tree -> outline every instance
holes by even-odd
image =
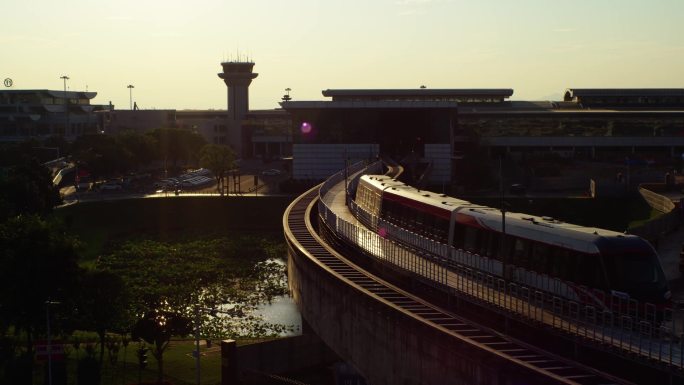
[[[87,271],[81,276],[79,305],[81,326],[85,329],[97,331],[100,341],[100,364],[102,363],[107,331],[116,330],[127,330],[128,312],[127,290],[123,281],[120,276],[109,271],[99,271]]]
[[[0,280],[3,284],[3,288],[0,292],[0,317],[26,333],[28,351],[32,351],[32,341],[36,330],[42,330],[45,326],[45,301],[61,301],[59,308],[69,310],[72,305],[70,301],[74,296],[79,269],[77,265],[77,242],[69,236],[54,222],[44,220],[34,215],[22,215],[10,219],[0,225]],[[66,315],[64,310],[61,315]],[[58,309],[55,313],[61,313]]]
[[[163,378],[163,354],[167,347],[172,336],[184,336],[192,333],[192,325],[189,319],[177,313],[164,310],[156,309],[149,312],[142,318],[137,321],[132,330],[132,339],[136,341],[143,340],[149,344],[153,345],[152,354],[157,361],[158,375],[158,383],[162,384]]]
[[[152,131],[149,135],[156,139],[158,145],[159,155],[164,162],[171,161],[171,165],[175,169],[179,160],[188,161],[196,157],[200,149],[206,142],[203,137],[196,132],[184,129],[172,128],[160,128]]]
[[[131,165],[134,169],[138,169],[142,165],[148,164],[158,157],[158,144],[155,138],[149,135],[141,134],[134,131],[126,131],[116,135],[116,139],[122,149],[124,149],[131,154]]]
[[[61,199],[58,187],[53,184],[51,175],[49,170],[38,162],[35,158],[21,157],[18,163],[8,168],[5,176],[0,175],[0,220],[23,214],[30,214],[45,215],[51,212],[53,207],[61,203]]]
[[[132,155],[127,149],[121,147],[114,136],[103,134],[95,134],[91,135],[83,135],[78,137],[73,144],[73,156],[80,166],[84,167],[96,177],[109,175],[124,172],[130,168]]]
[[[217,182],[217,189],[219,193],[223,194],[223,179],[227,171],[228,171],[235,167],[235,154],[231,148],[225,145],[207,144],[200,150],[200,165],[212,171]]]

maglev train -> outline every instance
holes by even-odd
[[[384,175],[363,175],[360,179],[354,200],[360,208],[394,225],[444,244],[495,260],[502,261],[502,255],[506,256],[506,263],[570,283],[574,287],[583,286],[626,299],[631,299],[663,306],[670,302],[671,295],[657,253],[649,243],[640,237],[607,230],[570,224],[551,218],[511,212],[505,212],[504,239],[502,243],[502,212],[498,209],[479,205],[441,194],[417,189]]]

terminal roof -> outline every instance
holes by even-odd
[[[565,94],[565,101],[571,100],[575,97],[655,97],[670,96],[679,97],[684,96],[684,88],[602,88],[567,88]]]
[[[288,101],[280,102],[280,104],[285,110],[308,109],[455,109],[459,105],[455,102],[447,101],[412,101],[404,100],[392,101],[386,100],[336,101]]]
[[[469,97],[474,98],[509,98],[513,93],[513,89],[441,89],[419,88],[417,89],[329,89],[322,91],[323,96],[337,98],[337,97],[348,98],[366,98],[370,99],[400,97],[433,98],[437,97],[444,98],[454,97],[459,98]]]
[[[0,90],[0,94],[46,94],[51,97],[58,98],[62,98],[66,95],[68,98],[77,99],[90,99],[94,98],[97,94],[97,92],[71,91],[67,91],[59,90],[37,89],[14,89],[10,90]]]

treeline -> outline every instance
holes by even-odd
[[[59,137],[52,137],[41,141],[33,139],[20,143],[0,143],[0,169],[11,170],[31,162],[45,162],[60,157],[65,157],[73,164],[91,174],[95,179],[118,176],[142,170],[164,170],[167,175],[175,175],[188,166],[208,168],[217,180],[217,190],[222,191],[220,184],[227,171],[235,167],[235,152],[229,147],[224,145],[208,144],[202,136],[195,132],[176,128],[159,128],[146,133],[127,131],[112,135],[106,134],[92,134],[79,136],[74,142],[68,142]]]
[[[52,336],[68,334],[75,330],[91,330],[99,335],[102,348],[99,361],[93,358],[84,363],[84,374],[88,372],[88,362],[97,368],[103,355],[106,330],[115,330],[130,322],[129,311],[122,305],[126,302],[124,281],[110,272],[85,269],[79,266],[79,243],[52,214],[53,207],[61,202],[58,191],[52,183],[51,173],[27,152],[15,158],[13,165],[3,167],[0,176],[0,276],[4,288],[0,291],[0,383],[31,384],[35,359],[37,342],[46,340],[48,324],[52,327]],[[60,365],[55,363],[55,373],[59,374]],[[53,316],[46,319],[51,309]],[[82,383],[92,380],[83,378]]]
[[[202,149],[208,144],[204,138],[196,132],[175,128],[158,128],[146,133],[127,131],[116,134],[90,134],[80,136],[70,143],[59,137],[52,137],[42,140],[32,139],[19,143],[0,143],[0,167],[9,167],[17,164],[27,157],[37,158],[42,162],[54,159],[58,156],[70,158],[73,162],[86,169],[95,176],[105,176],[132,171],[155,164],[165,165],[171,170],[186,164],[200,164]],[[211,145],[208,147],[228,148],[227,146]]]

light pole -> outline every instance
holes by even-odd
[[[200,385],[200,333],[201,311],[205,309],[199,308],[196,309],[195,320],[195,336],[196,348],[194,353],[195,357],[196,375],[196,385]]]
[[[503,155],[500,156],[499,163],[499,176],[500,182],[501,204],[501,213],[502,217],[501,222],[501,239],[500,250],[502,262],[502,274],[505,283],[507,280],[507,274],[506,270],[507,264],[507,255],[505,251],[505,244],[506,232],[505,223],[506,219],[505,212],[506,214],[505,199],[505,193],[503,175]]]
[[[49,310],[51,305],[57,305],[61,302],[48,301],[45,302],[46,310],[47,334],[47,344],[48,366],[48,385],[52,385],[52,368],[51,347],[51,340],[50,317],[50,312]]]
[[[195,313],[195,338],[196,348],[193,353],[195,357],[196,373],[196,384],[200,385],[200,331],[201,315],[203,312],[211,314],[211,315],[216,317],[217,313],[226,314],[235,314],[228,311],[224,311],[212,308],[197,307]]]
[[[194,352],[195,359],[196,373],[196,384],[200,385],[200,367],[200,330],[201,316],[202,312],[208,312],[214,314],[218,311],[215,309],[211,309],[207,308],[197,307],[195,315],[195,338],[196,348]]]
[[[64,94],[65,114],[65,122],[64,133],[65,135],[68,128],[69,122],[68,105],[67,90],[66,81],[70,79],[67,75],[64,75],[59,78],[63,79],[64,85]]]
[[[344,185],[345,191],[344,190],[345,195],[345,205],[348,205],[349,201],[348,200],[348,160],[347,150],[345,147],[344,154],[344,169],[345,187]]]
[[[132,95],[132,90],[134,87],[135,86],[130,84],[126,87],[129,89],[129,101],[130,109],[133,110]]]

